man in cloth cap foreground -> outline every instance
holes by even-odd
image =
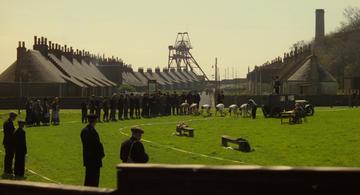
[[[139,127],[132,127],[131,130],[132,134],[131,138],[125,141],[121,144],[120,153],[120,159],[125,163],[144,163],[148,162],[149,158],[145,151],[143,144],[140,142],[142,135],[145,131]]]
[[[25,171],[25,157],[27,153],[26,136],[24,128],[26,122],[22,120],[19,120],[18,123],[18,129],[14,132],[13,136],[14,141],[15,161],[14,169],[15,179],[19,179],[20,180],[25,179],[24,175]]]
[[[95,128],[97,117],[97,116],[93,114],[89,114],[91,115],[88,115],[88,124],[81,132],[81,139],[83,147],[83,164],[86,169],[84,186],[89,186],[98,187],[99,183],[100,171],[101,166],[102,168],[102,159],[105,156],[103,146],[101,142],[98,134]]]

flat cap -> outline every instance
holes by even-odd
[[[26,124],[26,121],[22,120],[18,120],[18,124]]]
[[[19,116],[14,112],[10,112],[9,115],[9,117],[14,117]]]
[[[132,133],[139,133],[143,134],[144,132],[144,130],[142,128],[138,127],[132,127],[131,130]]]
[[[97,117],[95,114],[88,114],[87,116],[88,122],[92,122],[96,121]]]

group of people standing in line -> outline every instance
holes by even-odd
[[[60,98],[56,97],[52,100],[48,100],[50,99],[45,98],[41,101],[40,99],[30,99],[32,98],[27,99],[25,106],[26,111],[26,115],[25,119],[27,127],[28,126],[38,126],[42,124],[45,125],[49,125],[51,121],[52,126],[53,125],[59,125],[60,121],[59,116],[59,112],[60,108],[59,103],[59,99]],[[50,112],[51,109],[51,114]]]
[[[200,102],[200,94],[195,91],[187,92],[189,93],[184,92],[179,95],[175,90],[171,95],[168,91],[166,94],[159,91],[151,94],[145,93],[142,95],[133,93],[127,94],[122,93],[118,94],[114,93],[110,98],[106,97],[95,97],[93,94],[88,100],[81,102],[82,122],[86,123],[88,114],[95,114],[98,122],[107,122],[112,121],[134,119],[155,117],[159,116],[180,115],[187,114],[181,108],[181,103],[187,102],[189,104],[196,103],[198,106]]]

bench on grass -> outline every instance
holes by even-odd
[[[250,150],[250,146],[248,142],[248,141],[242,138],[235,138],[225,135],[223,135],[221,139],[222,141],[222,146],[227,147],[228,147],[228,142],[233,143],[238,145],[238,147],[237,149],[244,152],[250,152],[251,148]]]
[[[286,112],[281,112],[280,115],[281,120],[281,124],[286,123],[282,120],[284,119],[288,119],[288,123],[291,124],[302,123],[304,119],[305,123],[306,121],[306,115],[302,114],[300,114],[296,120],[295,116],[296,118],[296,114],[295,111],[284,111]]]
[[[183,128],[177,128],[176,130],[180,135],[184,135],[188,137],[194,137],[194,130],[193,128],[185,127]]]
[[[295,112],[293,111],[284,111],[286,112],[281,112],[280,115],[281,120],[281,124],[285,123],[284,120],[284,119],[288,119],[288,123],[291,124],[292,124],[293,119],[295,116]]]

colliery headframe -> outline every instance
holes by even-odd
[[[200,66],[193,56],[190,51],[192,48],[188,32],[179,32],[175,41],[175,44],[168,47],[169,51],[168,62],[168,68],[170,68],[174,67],[178,69],[182,69],[189,70],[197,75],[202,77],[206,80],[209,80],[205,73]]]

